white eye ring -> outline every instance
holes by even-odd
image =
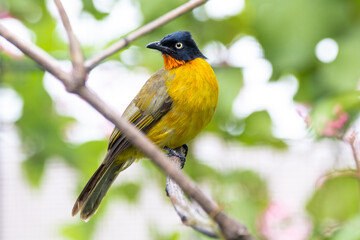
[[[178,49],[182,49],[183,48],[183,44],[180,42],[179,42],[175,44],[175,47]]]

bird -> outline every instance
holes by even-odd
[[[178,31],[165,36],[162,40],[148,44],[147,48],[160,51],[165,66],[151,76],[125,110],[122,116],[138,129],[146,134],[148,138],[161,148],[170,151],[186,144],[197,136],[206,125],[211,121],[218,103],[219,87],[214,71],[195,43],[190,32],[186,31]],[[73,216],[80,212],[80,218],[86,221],[90,219],[97,210],[102,200],[119,173],[127,168],[135,161],[144,157],[142,153],[133,146],[121,130],[115,127],[109,138],[108,148],[105,158],[85,186],[74,204],[72,211]]]

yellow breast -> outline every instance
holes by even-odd
[[[172,109],[161,118],[159,122],[154,125],[146,135],[160,146],[167,146],[171,148],[176,148],[190,141],[209,123],[213,116],[218,102],[218,85],[215,74],[209,64],[203,58],[197,58],[178,67],[169,70],[170,75],[175,77],[169,78],[166,82],[168,93],[173,102]]]

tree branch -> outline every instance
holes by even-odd
[[[74,33],[73,33],[71,25],[69,19],[63,6],[60,0],[54,0],[57,7],[64,27],[67,33],[68,38],[69,42],[69,50],[72,63],[74,71],[72,73],[74,80],[70,84],[66,86],[68,91],[70,92],[74,92],[76,88],[80,87],[80,86],[85,84],[86,76],[86,71],[84,65],[84,60],[80,44]]]
[[[220,230],[217,224],[213,220],[208,217],[200,206],[195,202],[191,202],[186,199],[182,190],[179,185],[175,182],[168,175],[165,189],[168,197],[169,197],[174,208],[181,220],[184,224],[191,227],[195,230],[207,236],[214,238],[219,238],[220,235],[223,238]],[[176,156],[169,156],[169,160],[179,169],[181,169],[181,159]],[[185,157],[186,150],[182,146],[174,150],[181,156]]]
[[[60,80],[65,84],[70,84],[71,76],[67,73],[62,70],[59,65],[59,62],[43,50],[31,42],[25,41],[19,38],[14,34],[7,29],[0,23],[0,36],[2,36],[14,45],[26,55],[36,62],[40,67],[47,71]]]
[[[145,25],[131,33],[126,37],[119,40],[101,52],[95,55],[85,62],[85,67],[87,72],[89,72],[98,64],[103,60],[113,54],[125,47],[130,43],[140,37],[163,25],[168,22],[191,10],[204,3],[208,0],[193,0],[188,2],[169,12],[153,21]]]
[[[343,140],[349,144],[351,148],[356,168],[355,174],[358,179],[360,180],[360,161],[358,152],[356,146],[355,142],[357,139],[357,134],[358,134],[354,129],[350,128],[347,134],[346,133],[344,138],[343,136]]]
[[[0,24],[0,35],[19,48],[25,54],[31,58],[47,71],[63,82],[67,90],[77,94],[92,106],[107,119],[111,122],[125,134],[129,141],[148,157],[166,174],[174,180],[183,190],[189,197],[199,203],[204,210],[219,226],[223,236],[227,239],[244,239],[248,240],[253,239],[249,234],[245,226],[239,222],[232,219],[223,213],[217,203],[203,193],[199,187],[183,173],[176,168],[168,159],[157,146],[142,133],[131,124],[119,116],[94,93],[85,86],[85,78],[81,79],[76,78],[72,75],[61,70],[57,61],[37,46],[31,43],[22,41]],[[147,32],[165,23],[165,21],[161,20],[159,24],[145,28],[144,32]],[[112,53],[108,53],[88,66],[94,67],[97,63]],[[75,89],[69,90],[73,81],[77,81]],[[133,35],[134,39],[142,35],[140,33]],[[171,13],[169,13],[160,18],[163,19]],[[190,7],[187,11],[191,9]]]

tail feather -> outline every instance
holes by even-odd
[[[119,164],[114,161],[108,164],[101,164],[90,179],[80,194],[74,205],[72,212],[73,217],[80,211],[80,219],[87,220],[95,213],[108,190],[120,172],[125,169],[133,163],[133,161],[129,161]]]

